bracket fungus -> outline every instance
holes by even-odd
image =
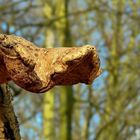
[[[19,86],[28,91],[38,93],[42,93],[47,91],[56,85],[71,85],[79,83],[91,84],[94,79],[99,76],[101,72],[100,65],[100,61],[95,46],[86,45],[81,47],[71,47],[49,48],[40,48],[36,46],[32,43],[28,41],[23,38],[13,35],[8,35],[0,34],[0,84],[5,83],[11,80],[15,82]]]

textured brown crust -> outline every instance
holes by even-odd
[[[86,45],[82,47],[76,47],[48,48],[48,49],[36,47],[34,44],[20,37],[12,35],[6,35],[0,34],[0,84],[12,80],[18,85],[23,88],[27,90],[32,92],[41,93],[47,91],[56,85],[71,85],[79,83],[83,83],[90,84],[96,77],[100,75],[100,61],[94,46]]]

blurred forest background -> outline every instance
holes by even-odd
[[[11,90],[14,94],[14,107],[19,121],[21,134],[23,140],[140,140],[140,1],[138,0],[0,0],[0,33],[13,34],[23,37],[41,47],[80,46],[87,44],[96,45],[101,59],[101,66],[103,70],[102,74],[92,85],[88,86],[81,84],[65,87],[56,87],[45,94],[37,95],[23,90],[11,83],[9,83]]]

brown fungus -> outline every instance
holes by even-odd
[[[71,85],[79,83],[83,83],[90,84],[95,78],[99,76],[101,71],[100,68],[100,62],[99,57],[94,46],[87,45],[80,47],[73,47],[51,48],[39,48],[32,43],[28,41],[23,38],[12,35],[6,35],[0,34],[0,84],[13,80],[16,84],[28,91],[39,93],[45,92],[47,91],[56,85]],[[13,47],[5,47],[7,44]]]

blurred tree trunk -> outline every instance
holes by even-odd
[[[53,89],[54,90],[49,90],[45,95],[44,93],[43,102],[43,132],[45,139],[50,140],[54,140],[55,138],[55,130],[54,117],[55,113],[54,109],[55,105],[54,98],[55,100],[55,96],[54,94],[55,90]],[[51,31],[51,27],[50,29],[46,29],[45,34],[45,44],[44,44],[46,48],[52,48],[54,45],[54,34],[52,30]],[[52,10],[54,10],[50,8],[52,8],[51,5],[50,5],[45,2],[44,9],[44,14],[47,19],[51,19],[52,15]],[[50,10],[50,11],[48,10],[49,8]]]
[[[49,91],[45,96],[44,94],[44,124],[43,122],[44,128],[44,132],[45,138],[47,138],[49,140],[55,140],[54,136],[57,138],[55,139],[65,140],[71,140],[72,138],[72,120],[73,100],[73,94],[72,87],[70,86],[65,87],[59,88],[60,93],[59,95],[60,101],[59,108],[59,114],[58,112],[54,112],[54,95],[52,92],[54,91]],[[46,19],[50,19],[54,17],[60,17],[64,16],[65,17],[60,20],[56,21],[53,25],[46,30],[46,39],[45,46],[49,47],[58,46],[66,46],[64,47],[71,46],[72,44],[70,32],[68,14],[68,2],[70,1],[64,0],[59,0],[55,2],[55,4],[51,1],[45,2],[44,4],[45,6],[44,13],[46,17]],[[55,130],[54,117],[57,113],[60,115],[59,130],[60,131],[56,134]],[[55,88],[54,90],[55,93]]]
[[[46,8],[44,11],[45,11],[45,15],[47,19],[51,19],[53,17],[60,17],[64,16],[65,17],[60,20],[56,21],[53,27],[49,27],[46,32],[46,41],[45,46],[53,47],[54,46],[66,46],[64,47],[70,46],[72,45],[68,16],[68,2],[70,1],[64,0],[58,0],[60,1],[56,1],[55,4],[51,1],[47,2],[44,3]],[[72,139],[72,126],[71,128],[72,123],[72,119],[73,99],[72,87],[70,86],[66,87],[59,88],[61,93],[59,95],[60,100],[59,107],[59,113],[58,113],[60,116],[59,128],[59,133],[54,135],[58,138],[61,139],[69,140]],[[44,98],[44,99],[46,105],[44,107],[44,131],[45,137],[46,137],[51,140],[52,139],[54,139],[54,137],[47,137],[48,134],[52,134],[56,133],[54,131],[55,127],[54,120],[54,94],[50,93],[47,93]],[[55,114],[56,116],[56,111]],[[48,122],[46,121],[49,120]],[[47,101],[47,105],[46,103]]]
[[[58,139],[62,140],[63,139],[68,140],[72,140],[72,122],[73,108],[73,104],[74,102],[73,97],[73,93],[72,86],[66,86],[61,89],[62,91],[60,96],[62,97],[60,97],[61,103],[60,101],[61,105],[60,107],[61,111],[60,109],[61,117],[60,128],[61,132],[60,133],[60,138]],[[61,7],[61,12],[64,17],[65,17],[63,22],[65,23],[63,24],[60,23],[61,28],[63,29],[62,36],[62,41],[61,39],[62,46],[69,47],[67,46],[72,46],[72,39],[70,31],[70,25],[68,15],[69,11],[68,8],[69,4],[69,0],[61,0],[61,2],[63,5],[62,9]],[[58,5],[60,5],[59,2]]]
[[[12,99],[11,94],[8,88],[5,84],[4,84],[0,86],[0,139],[3,140],[9,140],[7,139],[14,140],[20,140],[21,138],[19,132],[19,128],[17,120],[17,117],[15,115],[12,104]]]
[[[45,95],[44,93],[43,108],[43,129],[44,137],[48,139],[46,140],[54,140],[55,135],[55,131],[54,116],[55,113],[54,108],[55,103],[54,102],[54,90],[49,90]],[[51,30],[47,30],[49,31],[46,31],[47,41],[46,40],[45,46],[51,47],[53,46],[52,42],[53,43],[52,41],[54,41],[50,38],[53,36],[53,32],[52,34]]]

